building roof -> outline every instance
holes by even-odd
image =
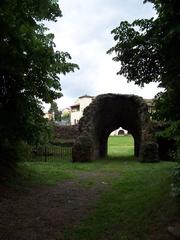
[[[154,104],[154,99],[144,99],[147,104]]]
[[[93,98],[94,99],[96,97],[92,96],[85,94],[85,95],[78,97],[81,98]]]

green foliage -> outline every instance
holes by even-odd
[[[171,80],[171,85],[173,85],[173,81],[177,80],[178,74],[179,73],[178,64],[180,59],[179,54],[179,41],[180,25],[179,21],[180,15],[178,7],[178,0],[170,0],[164,1],[155,0],[153,2],[155,9],[156,7],[158,18],[135,20],[131,24],[126,21],[121,22],[119,27],[115,28],[112,32],[114,35],[114,40],[117,42],[115,46],[111,48],[108,52],[115,52],[116,56],[113,60],[117,61],[121,61],[122,66],[119,73],[127,75],[128,81],[133,81],[137,84],[142,86],[146,83],[157,81],[161,82],[163,86]],[[168,68],[171,72],[166,72]],[[176,79],[172,78],[176,75]]]
[[[66,121],[70,122],[70,113],[68,112],[66,112],[61,115],[61,119]]]
[[[130,24],[126,21],[120,23],[120,26],[111,31],[117,44],[109,50],[108,53],[115,53],[114,61],[121,61],[121,68],[118,74],[122,74],[126,76],[129,81],[133,81],[140,86],[144,86],[145,83],[155,82],[159,82],[159,85],[165,89],[165,91],[157,96],[157,106],[156,104],[158,118],[162,120],[170,120],[175,121],[180,119],[180,106],[176,103],[180,102],[180,83],[179,85],[180,77],[180,71],[179,67],[180,61],[180,54],[179,56],[180,48],[179,42],[180,36],[180,11],[178,7],[178,0],[169,0],[165,1],[159,0],[150,1],[148,0],[144,2],[152,2],[157,12],[157,18],[136,20]]]
[[[144,86],[145,83],[149,83],[152,81],[159,81],[160,75],[162,71],[162,67],[160,61],[157,47],[155,43],[156,39],[150,37],[152,34],[153,23],[153,18],[149,20],[148,19],[136,20],[131,24],[126,21],[120,23],[119,27],[115,28],[111,33],[114,34],[114,40],[118,43],[107,52],[110,53],[114,52],[116,56],[113,59],[114,61],[121,62],[121,70],[116,74],[123,74],[127,78],[129,82],[132,81],[141,86]]]
[[[10,177],[13,175],[16,176],[16,172],[15,171],[17,168],[17,162],[28,160],[30,152],[29,145],[21,140],[11,143],[7,140],[0,145],[0,168],[0,180],[4,182],[5,181]]]
[[[0,117],[0,147],[7,141],[10,145],[20,140],[26,141],[30,143],[36,143],[39,139],[42,132],[47,127],[47,121],[43,118],[42,101],[47,102],[51,102],[55,99],[61,96],[61,88],[58,74],[65,74],[79,67],[77,65],[70,62],[71,56],[66,52],[60,52],[54,50],[55,45],[53,41],[54,35],[46,32],[48,29],[40,22],[43,20],[49,20],[56,21],[57,17],[61,17],[61,11],[56,0],[13,0],[3,0],[0,4],[0,23],[1,27],[0,42]]]

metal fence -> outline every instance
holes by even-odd
[[[72,146],[70,147],[71,146],[66,147],[62,146],[40,146],[38,147],[32,147],[29,159],[31,161],[54,161],[67,160],[71,161],[72,159]]]

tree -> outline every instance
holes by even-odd
[[[61,121],[61,111],[58,110],[58,108],[57,103],[53,101],[50,106],[50,108],[48,112],[48,113],[52,113],[54,116],[54,120],[57,121]]]
[[[67,121],[65,122],[70,123],[70,112],[66,112],[62,113],[62,117],[61,115],[62,120]]]
[[[40,22],[46,20],[56,21],[57,17],[62,17],[61,11],[56,0],[2,0],[0,3],[0,23],[1,27],[0,40],[0,116],[0,163],[6,165],[12,160],[16,158],[14,154],[10,154],[12,147],[17,145],[17,142],[22,140],[31,143],[37,142],[42,131],[46,125],[46,121],[43,117],[42,105],[42,101],[49,103],[61,96],[61,88],[58,74],[65,74],[79,67],[75,64],[68,61],[72,58],[67,52],[60,52],[54,50],[55,45],[53,41],[54,35],[46,32],[48,29]]]
[[[180,104],[176,104],[180,102],[180,53],[180,11],[178,6],[178,0],[146,0],[143,2],[151,2],[156,10],[157,18],[136,20],[131,23],[125,21],[121,22],[119,26],[112,31],[116,45],[109,50],[108,53],[115,53],[114,61],[121,62],[121,66],[120,71],[116,74],[122,74],[127,77],[129,82],[133,81],[136,84],[142,87],[147,83],[154,82],[158,82],[160,87],[164,87],[164,91],[160,93],[156,96],[156,119],[165,121],[169,123],[169,127],[165,131],[168,136],[175,138],[179,143],[180,139]]]

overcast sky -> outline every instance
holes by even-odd
[[[72,62],[77,63],[81,69],[61,77],[61,82],[63,97],[56,101],[60,110],[73,104],[78,97],[86,94],[94,96],[104,93],[109,93],[136,94],[145,98],[153,98],[155,94],[159,91],[156,84],[150,84],[142,89],[132,83],[128,83],[124,77],[116,74],[120,67],[119,63],[112,62],[112,56],[106,54],[107,50],[112,47],[115,43],[111,34],[111,30],[118,26],[121,21],[125,20],[132,21],[138,18],[149,18],[156,15],[151,3],[143,4],[143,0],[91,0],[87,1],[83,0],[65,0],[59,2],[63,15],[56,23],[48,22],[47,26],[55,36],[54,42],[55,41],[57,50],[70,52],[72,58]]]

